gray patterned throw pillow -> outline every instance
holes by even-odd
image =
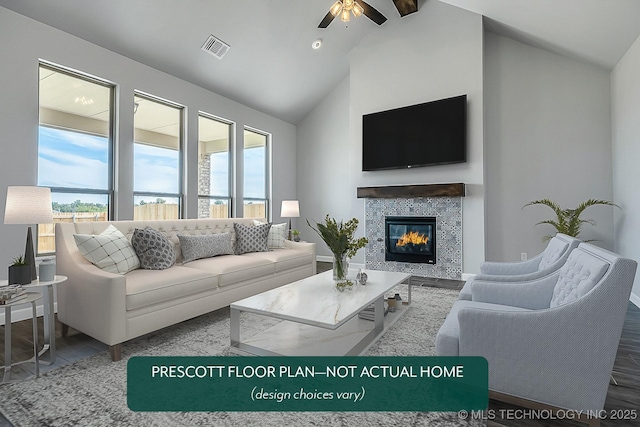
[[[264,224],[251,226],[237,223],[234,223],[234,227],[236,235],[236,249],[235,253],[239,255],[250,252],[265,252],[269,250],[267,243],[269,231],[272,224]]]
[[[152,270],[162,270],[170,268],[176,262],[176,255],[172,244],[164,234],[150,227],[143,229],[135,229],[132,238],[132,244],[140,261],[141,268]]]
[[[231,233],[219,233],[221,234],[198,235],[178,235],[183,257],[183,263],[187,263],[199,259],[212,257],[220,255],[234,254],[231,239]]]

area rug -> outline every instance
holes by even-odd
[[[276,426],[460,426],[482,425],[481,421],[460,420],[455,413],[417,412],[134,412],[128,409],[126,399],[126,361],[133,356],[208,356],[229,354],[229,309],[225,308],[199,317],[128,342],[123,347],[121,361],[112,363],[107,353],[95,355],[51,371],[34,380],[0,386],[0,410],[15,427],[46,426]],[[434,342],[435,336],[457,296],[458,291],[435,288],[413,287],[412,308],[365,354],[375,356],[410,356],[434,354]],[[243,313],[241,326],[244,336],[250,336],[280,321]]]

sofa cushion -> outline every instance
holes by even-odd
[[[113,225],[109,225],[103,232],[97,235],[89,234],[74,234],[74,239],[81,254],[89,261],[101,269],[111,273],[124,274],[140,267],[140,262],[129,240]]]
[[[178,235],[184,264],[198,259],[207,258],[220,255],[228,255],[234,253],[232,245],[230,233],[223,233],[219,234],[199,235]]]
[[[218,277],[208,272],[176,266],[163,270],[140,270],[133,271],[126,276],[126,310],[132,310],[198,293],[216,289],[218,284]]]
[[[288,234],[287,223],[283,223],[281,224],[272,224],[267,238],[267,245],[269,249],[284,248],[285,246],[285,240],[287,240]],[[254,225],[261,225],[265,223],[254,219]]]
[[[172,244],[163,233],[148,226],[143,229],[135,229],[132,236],[132,243],[136,253],[140,260],[140,264],[143,269],[154,270],[163,270],[172,266],[176,260],[176,254]]]
[[[565,264],[560,270],[558,279],[554,288],[553,295],[550,303],[550,307],[555,307],[572,302],[585,295],[594,287],[607,271],[609,264],[603,260],[583,251],[574,250],[570,255]]]
[[[436,336],[436,356],[459,356],[459,345],[460,333],[458,319],[458,313],[463,309],[468,307],[502,311],[532,311],[523,308],[471,301],[460,300],[455,302],[453,306]]]
[[[268,251],[267,241],[268,239],[268,235],[271,225],[270,223],[251,226],[243,225],[244,224],[234,223],[234,227],[236,234],[236,254],[238,255],[246,253],[255,252]]]
[[[268,252],[259,252],[246,254],[242,256],[264,259],[274,263],[275,267],[275,272],[277,273],[294,268],[309,265],[312,261],[313,257],[311,253],[290,249],[275,249]]]
[[[272,276],[275,272],[275,266],[274,262],[261,258],[255,258],[245,255],[227,255],[217,257],[197,260],[184,265],[184,267],[201,270],[219,276],[219,287],[228,286],[242,281],[259,278],[266,276]]]

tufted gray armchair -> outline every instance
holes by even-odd
[[[532,281],[517,284],[506,282],[479,282],[472,286],[473,301],[457,300],[436,336],[436,354],[440,356],[484,356],[489,362],[489,386],[492,392],[567,409],[590,411],[603,410],[605,400],[638,262],[582,242],[570,255],[563,267],[552,275]]]
[[[563,266],[572,250],[576,248],[581,242],[580,240],[570,236],[558,232],[549,242],[545,250],[536,256],[526,261],[518,262],[484,262],[480,264],[481,273],[467,280],[460,293],[458,299],[463,300],[471,300],[471,288],[475,282],[483,281],[520,282],[531,281],[552,274]]]

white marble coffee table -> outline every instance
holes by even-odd
[[[399,284],[406,282],[409,286],[409,296],[411,287],[411,275],[403,273],[369,270],[365,270],[368,276],[367,285],[355,285],[352,291],[339,292],[335,287],[331,270],[239,301],[230,305],[231,349],[238,352],[264,356],[280,355],[297,356],[338,356],[362,354],[383,335],[386,330],[405,313],[409,306],[410,300],[394,313],[383,314],[383,301],[386,293]],[[279,319],[286,320],[242,342],[240,338],[240,312],[248,312]],[[375,321],[370,321],[358,318],[358,312],[375,302]],[[350,271],[350,275],[355,277],[356,271]]]

